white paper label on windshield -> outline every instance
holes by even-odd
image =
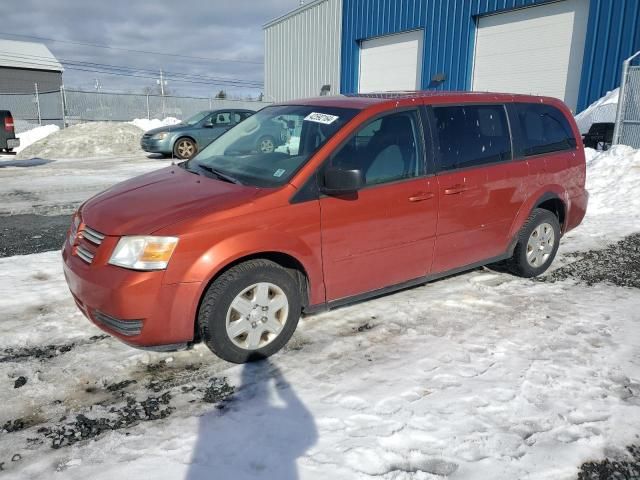
[[[272,175],[275,177],[280,177],[284,174],[286,170],[284,169],[279,169]]]
[[[327,125],[331,124],[340,117],[332,115],[322,113],[312,112],[303,119],[306,121],[310,121]]]

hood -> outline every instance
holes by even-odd
[[[172,166],[122,182],[88,200],[83,206],[81,214],[83,222],[92,228],[106,235],[118,236],[123,235],[150,234],[162,228],[186,219],[204,211],[211,213],[224,210],[252,200],[260,192],[258,188],[228,183],[189,172],[177,166]]]
[[[145,131],[144,134],[153,135],[158,133],[167,132],[172,132],[186,130],[193,128],[194,127],[184,124],[176,124],[174,125],[169,125],[160,127]]]

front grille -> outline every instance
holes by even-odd
[[[138,335],[142,332],[143,320],[122,320],[115,318],[97,310],[93,310],[93,314],[94,320],[111,330],[124,336],[133,336]]]
[[[75,254],[79,257],[86,263],[91,264],[95,257],[98,248],[104,240],[105,235],[85,225],[81,225],[75,236],[75,241],[71,243],[75,245]]]
[[[105,237],[106,236],[92,229],[85,225],[83,229],[81,230],[83,237],[94,244],[98,246],[101,244]]]
[[[79,257],[87,263],[90,264],[92,263],[95,255],[96,254],[92,253],[84,247],[80,245],[76,247],[76,252]]]

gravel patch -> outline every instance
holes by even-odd
[[[576,261],[551,272],[540,280],[544,281],[558,281],[570,278],[576,279],[590,285],[607,282],[618,286],[640,288],[640,234],[634,234],[602,250],[588,251],[575,256]]]
[[[635,480],[640,479],[640,446],[631,446],[627,448],[627,456],[620,458],[612,458],[597,462],[588,462],[582,465],[578,476],[578,480]]]
[[[70,215],[50,216],[27,214],[0,216],[0,257],[5,257],[17,255],[23,255],[61,249],[67,231],[71,221]]]

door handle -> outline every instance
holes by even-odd
[[[460,184],[457,184],[452,186],[445,189],[444,192],[445,195],[449,195],[458,194],[463,192],[466,190],[465,186]]]
[[[418,202],[428,200],[433,198],[434,194],[430,192],[426,192],[428,193],[420,193],[409,197],[408,200],[411,202]]]

